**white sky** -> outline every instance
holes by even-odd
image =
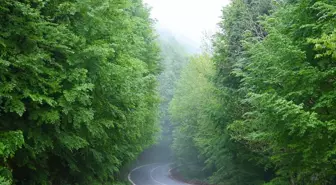
[[[217,24],[220,20],[221,12],[222,7],[228,4],[231,0],[144,0],[152,9],[151,14],[153,18],[157,19],[160,26],[171,31],[171,32],[185,36],[199,44],[203,36],[203,32],[206,31],[210,33],[214,33],[216,29]]]

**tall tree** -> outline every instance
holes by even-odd
[[[191,57],[190,61],[182,71],[180,80],[178,81],[175,94],[170,104],[170,110],[175,126],[173,135],[174,137],[173,148],[178,161],[188,173],[190,178],[202,178],[206,177],[206,172],[201,170],[204,164],[204,161],[202,157],[204,149],[208,143],[203,140],[209,137],[208,133],[211,133],[213,128],[206,111],[216,106],[217,100],[212,91],[214,90],[214,86],[210,81],[214,74],[213,64],[209,54],[203,53],[205,54]],[[197,173],[192,173],[193,171]]]
[[[335,3],[328,1],[311,1],[305,0],[281,4],[280,8],[263,22],[268,34],[264,40],[259,42],[254,40],[247,45],[248,53],[252,61],[245,67],[246,71],[243,75],[244,87],[249,93],[244,101],[251,105],[252,109],[246,113],[243,119],[236,122],[232,127],[238,140],[243,140],[259,152],[267,156],[276,169],[278,177],[272,181],[284,184],[333,184],[335,176],[333,158],[335,149],[333,145],[335,137],[334,128],[335,116],[334,111],[334,85],[333,81],[334,75],[334,59],[329,48],[324,42],[333,43],[332,36],[334,32],[335,21],[331,21],[335,11]]]
[[[25,1],[3,0],[0,3],[0,45],[1,49],[0,68],[0,116],[1,148],[0,153],[1,161],[0,182],[20,184],[115,184],[117,175],[121,166],[135,158],[142,149],[152,143],[157,129],[157,114],[158,97],[156,91],[156,76],[158,69],[159,54],[148,13],[141,0],[128,1],[124,0],[113,1],[109,0],[59,1]]]

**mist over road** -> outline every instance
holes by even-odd
[[[132,170],[129,175],[129,180],[132,181],[133,185],[188,185],[185,183],[179,182],[170,178],[169,176],[170,164],[154,163],[156,164],[151,164],[138,167]]]

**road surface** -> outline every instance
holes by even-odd
[[[151,164],[138,167],[132,170],[128,176],[130,181],[133,185],[188,185],[188,184],[180,182],[177,181],[170,178],[169,176],[170,164],[161,164],[155,163],[157,164]]]

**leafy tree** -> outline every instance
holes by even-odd
[[[156,91],[156,78],[158,67],[159,52],[152,29],[148,11],[139,0],[127,1],[123,0],[113,1],[109,0],[59,1],[24,1],[2,0],[0,4],[0,44],[1,50],[0,57],[0,113],[1,161],[0,182],[10,184],[35,184],[115,184],[119,168],[134,159],[143,148],[153,143],[156,130],[158,97]]]
[[[205,111],[207,109],[211,106],[216,103],[215,96],[212,94],[213,86],[209,80],[212,78],[214,73],[213,64],[210,59],[210,55],[205,53],[201,55],[191,57],[190,61],[182,71],[180,80],[178,81],[175,94],[170,104],[170,111],[175,125],[174,134],[173,132],[174,140],[173,147],[179,163],[183,165],[186,168],[191,167],[188,172],[190,176],[200,178],[205,175],[201,173],[191,174],[190,171],[193,168],[202,167],[204,162],[201,155],[202,149],[200,146],[206,145],[203,140],[207,137],[204,129],[207,127],[206,131],[210,130],[210,120]]]
[[[247,72],[243,74],[244,87],[248,93],[244,101],[249,103],[253,108],[245,114],[244,118],[231,125],[236,137],[243,140],[260,153],[264,153],[276,168],[278,177],[272,181],[287,184],[334,184],[333,139],[335,135],[333,125],[335,117],[333,110],[335,105],[332,101],[334,84],[330,80],[334,74],[332,53],[327,50],[320,50],[319,40],[333,34],[334,23],[329,16],[336,4],[328,2],[299,1],[285,4],[272,15],[265,20],[264,24],[268,34],[264,41],[247,44],[248,52],[252,61],[246,67]]]
[[[267,184],[335,184],[335,148],[334,144],[335,136],[334,128],[335,118],[335,69],[335,11],[336,4],[332,1],[314,1],[310,0],[290,1],[256,1],[234,0],[223,12],[223,20],[221,24],[221,30],[214,38],[214,53],[210,60],[214,61],[216,73],[204,82],[198,78],[200,73],[192,72],[196,65],[191,63],[182,75],[177,92],[174,97],[171,110],[173,116],[179,123],[175,132],[176,136],[174,147],[182,162],[198,161],[201,166],[210,171],[210,180],[217,184],[261,184],[268,182]]]
[[[168,112],[169,103],[172,99],[175,93],[175,89],[177,81],[179,80],[181,71],[188,62],[188,54],[185,50],[183,45],[177,40],[175,38],[173,34],[162,30],[158,32],[160,35],[159,39],[161,51],[161,63],[162,71],[158,79],[159,83],[159,90],[162,100],[160,107],[160,113],[161,121],[163,136],[162,140],[164,145],[171,145],[172,135],[172,125],[170,116]]]
[[[171,147],[173,138],[172,134],[173,126],[171,118],[168,111],[169,103],[172,99],[176,89],[176,83],[180,77],[181,69],[185,66],[188,61],[188,52],[185,50],[186,46],[175,38],[175,36],[170,32],[161,28],[157,28],[158,36],[158,43],[160,47],[160,65],[161,71],[158,77],[158,83],[159,81],[158,89],[161,99],[159,107],[160,121],[161,132],[157,132],[157,135],[159,135],[157,143],[147,149],[139,156],[137,161],[138,165],[153,163],[158,162],[172,162],[173,158]]]

